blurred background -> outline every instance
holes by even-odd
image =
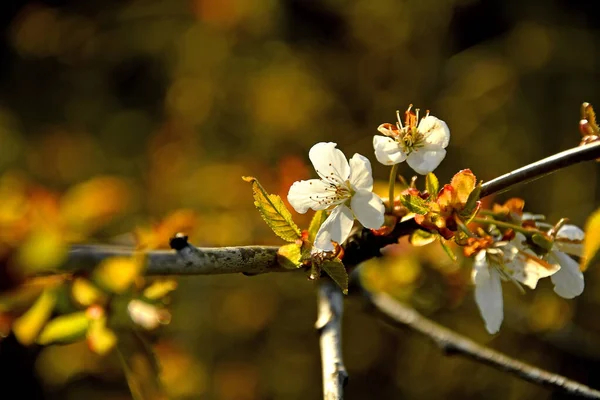
[[[250,187],[240,176],[257,176],[268,191],[285,196],[292,182],[313,175],[306,152],[317,141],[335,141],[348,157],[357,151],[371,158],[378,189],[385,194],[388,169],[376,163],[371,145],[378,124],[395,120],[394,112],[413,104],[448,122],[452,135],[447,157],[435,173],[444,182],[460,169],[469,168],[484,181],[577,144],[581,102],[587,101],[600,107],[600,23],[587,1],[413,0],[211,0],[129,1],[9,0],[0,3],[0,170],[3,180],[35,182],[60,193],[91,179],[110,175],[122,183],[118,191],[97,192],[92,203],[118,202],[125,212],[86,241],[133,244],[132,232],[154,226],[177,209],[194,245],[280,244],[253,207]],[[172,323],[152,333],[152,343],[162,365],[161,379],[172,399],[317,399],[322,395],[318,339],[313,329],[316,313],[314,286],[302,273],[256,276],[183,277],[171,298]],[[413,249],[401,242],[393,251],[398,257],[369,263],[364,278],[373,289],[387,290],[439,322],[505,353],[600,388],[600,323],[596,311],[600,303],[600,271],[587,271],[585,293],[571,302],[555,296],[548,281],[523,295],[512,285],[504,285],[506,317],[500,335],[488,335],[474,303],[469,281],[470,267],[453,264],[436,245]],[[349,375],[347,399],[429,398],[556,399],[562,396],[485,367],[445,355],[418,335],[389,328],[366,312],[359,298],[348,297],[344,323],[344,354]],[[91,353],[84,344],[24,348],[10,336],[0,342],[0,397],[4,399],[131,399],[115,354],[102,358]],[[494,199],[500,203],[514,195],[526,199],[526,210],[546,215],[551,223],[564,216],[581,226],[599,203],[598,166],[591,163],[574,166]],[[294,215],[297,223],[306,228],[311,215]],[[411,171],[403,164],[400,172],[410,179]]]

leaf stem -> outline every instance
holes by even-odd
[[[389,181],[389,189],[388,212],[392,214],[394,207],[394,195],[396,179],[398,174],[399,164],[394,164],[392,167],[390,174]]]
[[[532,233],[532,231],[516,225],[509,223],[492,219],[482,218],[473,218],[471,222],[488,225],[495,225],[499,227],[510,229],[528,235]]]
[[[467,236],[471,237],[475,237],[475,235],[473,233],[457,215],[454,215],[454,219],[457,224],[457,225]]]

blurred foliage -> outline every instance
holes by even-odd
[[[169,320],[163,305],[154,302],[174,289],[174,283],[142,282],[135,261],[111,260],[104,265],[107,276],[62,276],[37,278],[13,291],[31,272],[52,269],[63,261],[70,243],[84,241],[136,245],[141,249],[166,248],[169,235],[183,230],[197,246],[280,244],[255,210],[242,175],[259,175],[264,186],[284,199],[292,182],[310,177],[306,152],[316,141],[336,141],[347,155],[358,151],[372,159],[371,141],[377,126],[409,103],[422,104],[448,123],[452,136],[445,161],[435,173],[445,183],[460,169],[469,168],[483,181],[576,144],[580,102],[597,103],[599,23],[583,0],[522,3],[467,0],[440,1],[238,0],[111,1],[25,0],[3,2],[0,7],[3,35],[0,44],[0,329],[5,337],[13,324],[22,342],[35,341],[49,319],[76,314],[87,327],[87,342],[24,349],[11,334],[0,342],[1,391],[19,388],[23,398],[72,399],[132,398],[115,351],[101,358],[96,353],[113,347],[118,324],[136,319],[140,325],[158,328],[146,334],[161,363],[160,376],[166,396],[177,399],[295,399],[320,397],[319,347],[312,328],[316,314],[313,287],[301,274],[185,278],[172,295],[172,324],[159,328]],[[594,386],[600,386],[596,363],[600,359],[599,274],[594,267],[586,271],[586,292],[571,302],[555,296],[547,281],[523,295],[515,288],[505,287],[505,323],[500,336],[487,336],[471,295],[468,269],[452,262],[436,244],[413,248],[404,241],[388,250],[391,257],[370,261],[364,277],[372,289],[388,290],[438,321],[510,354]],[[374,320],[350,297],[344,322],[344,353],[351,378],[346,398],[550,398],[547,391],[468,361],[445,357],[418,336],[390,330]],[[581,227],[598,204],[597,166],[582,163],[499,197],[498,202],[515,195],[526,199],[527,209],[555,220],[566,217]],[[128,355],[130,382],[155,367],[152,360]],[[375,189],[387,197],[387,169],[374,163]],[[311,215],[292,215],[299,227],[308,227]],[[117,309],[117,321],[105,321],[104,306]],[[408,166],[400,169],[410,179]]]

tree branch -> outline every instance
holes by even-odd
[[[318,316],[315,326],[320,335],[320,343],[322,366],[323,388],[324,400],[343,400],[343,388],[347,382],[348,376],[343,361],[341,347],[341,323],[343,312],[343,294],[337,285],[329,279],[324,278],[320,280],[318,288]]]
[[[426,318],[411,307],[401,303],[384,293],[370,293],[363,288],[363,292],[370,303],[388,322],[395,326],[404,327],[422,334],[430,339],[447,355],[459,355],[490,366],[496,369],[510,373],[521,379],[555,390],[560,390],[568,394],[593,399],[600,399],[600,392],[587,386],[569,379],[563,376],[546,371],[510,357],[481,345]]]
[[[291,271],[278,266],[276,253],[279,247],[269,246],[252,246],[209,248],[198,248],[191,245],[186,242],[184,246],[176,250],[161,250],[145,252],[147,259],[146,275],[207,275],[237,273],[253,275],[271,272],[280,272]],[[132,256],[135,251],[130,248],[111,246],[85,245],[76,245],[71,248],[67,263],[62,270],[91,270],[103,260],[110,257],[119,256]]]
[[[272,272],[283,272],[288,270],[281,268],[276,261],[277,247],[265,246],[254,246],[211,248],[198,248],[188,245],[176,251],[153,251],[147,252],[149,263],[146,273],[150,275],[204,275],[234,273],[242,273],[250,275]],[[594,160],[600,157],[600,141],[564,151],[536,162],[484,183],[481,192],[482,197],[505,191],[515,185],[532,181],[555,171],[580,162]],[[345,265],[357,265],[361,262],[380,255],[380,249],[390,244],[396,243],[399,238],[410,233],[418,228],[413,219],[397,224],[391,234],[383,236],[374,235],[370,229],[356,229],[344,246],[345,254],[344,259]],[[106,257],[132,255],[133,249],[109,246],[80,245],[72,247],[65,269],[71,270],[91,269]]]
[[[600,142],[595,142],[585,145],[576,147],[553,155],[508,173],[492,180],[485,182],[482,186],[481,197],[503,192],[518,184],[522,184],[527,183],[567,167],[581,162],[590,161],[600,158]]]

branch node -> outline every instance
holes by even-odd
[[[189,246],[188,240],[188,236],[182,233],[177,233],[171,238],[170,239],[169,244],[171,249],[173,249],[177,251],[179,251],[183,249],[188,246]]]

